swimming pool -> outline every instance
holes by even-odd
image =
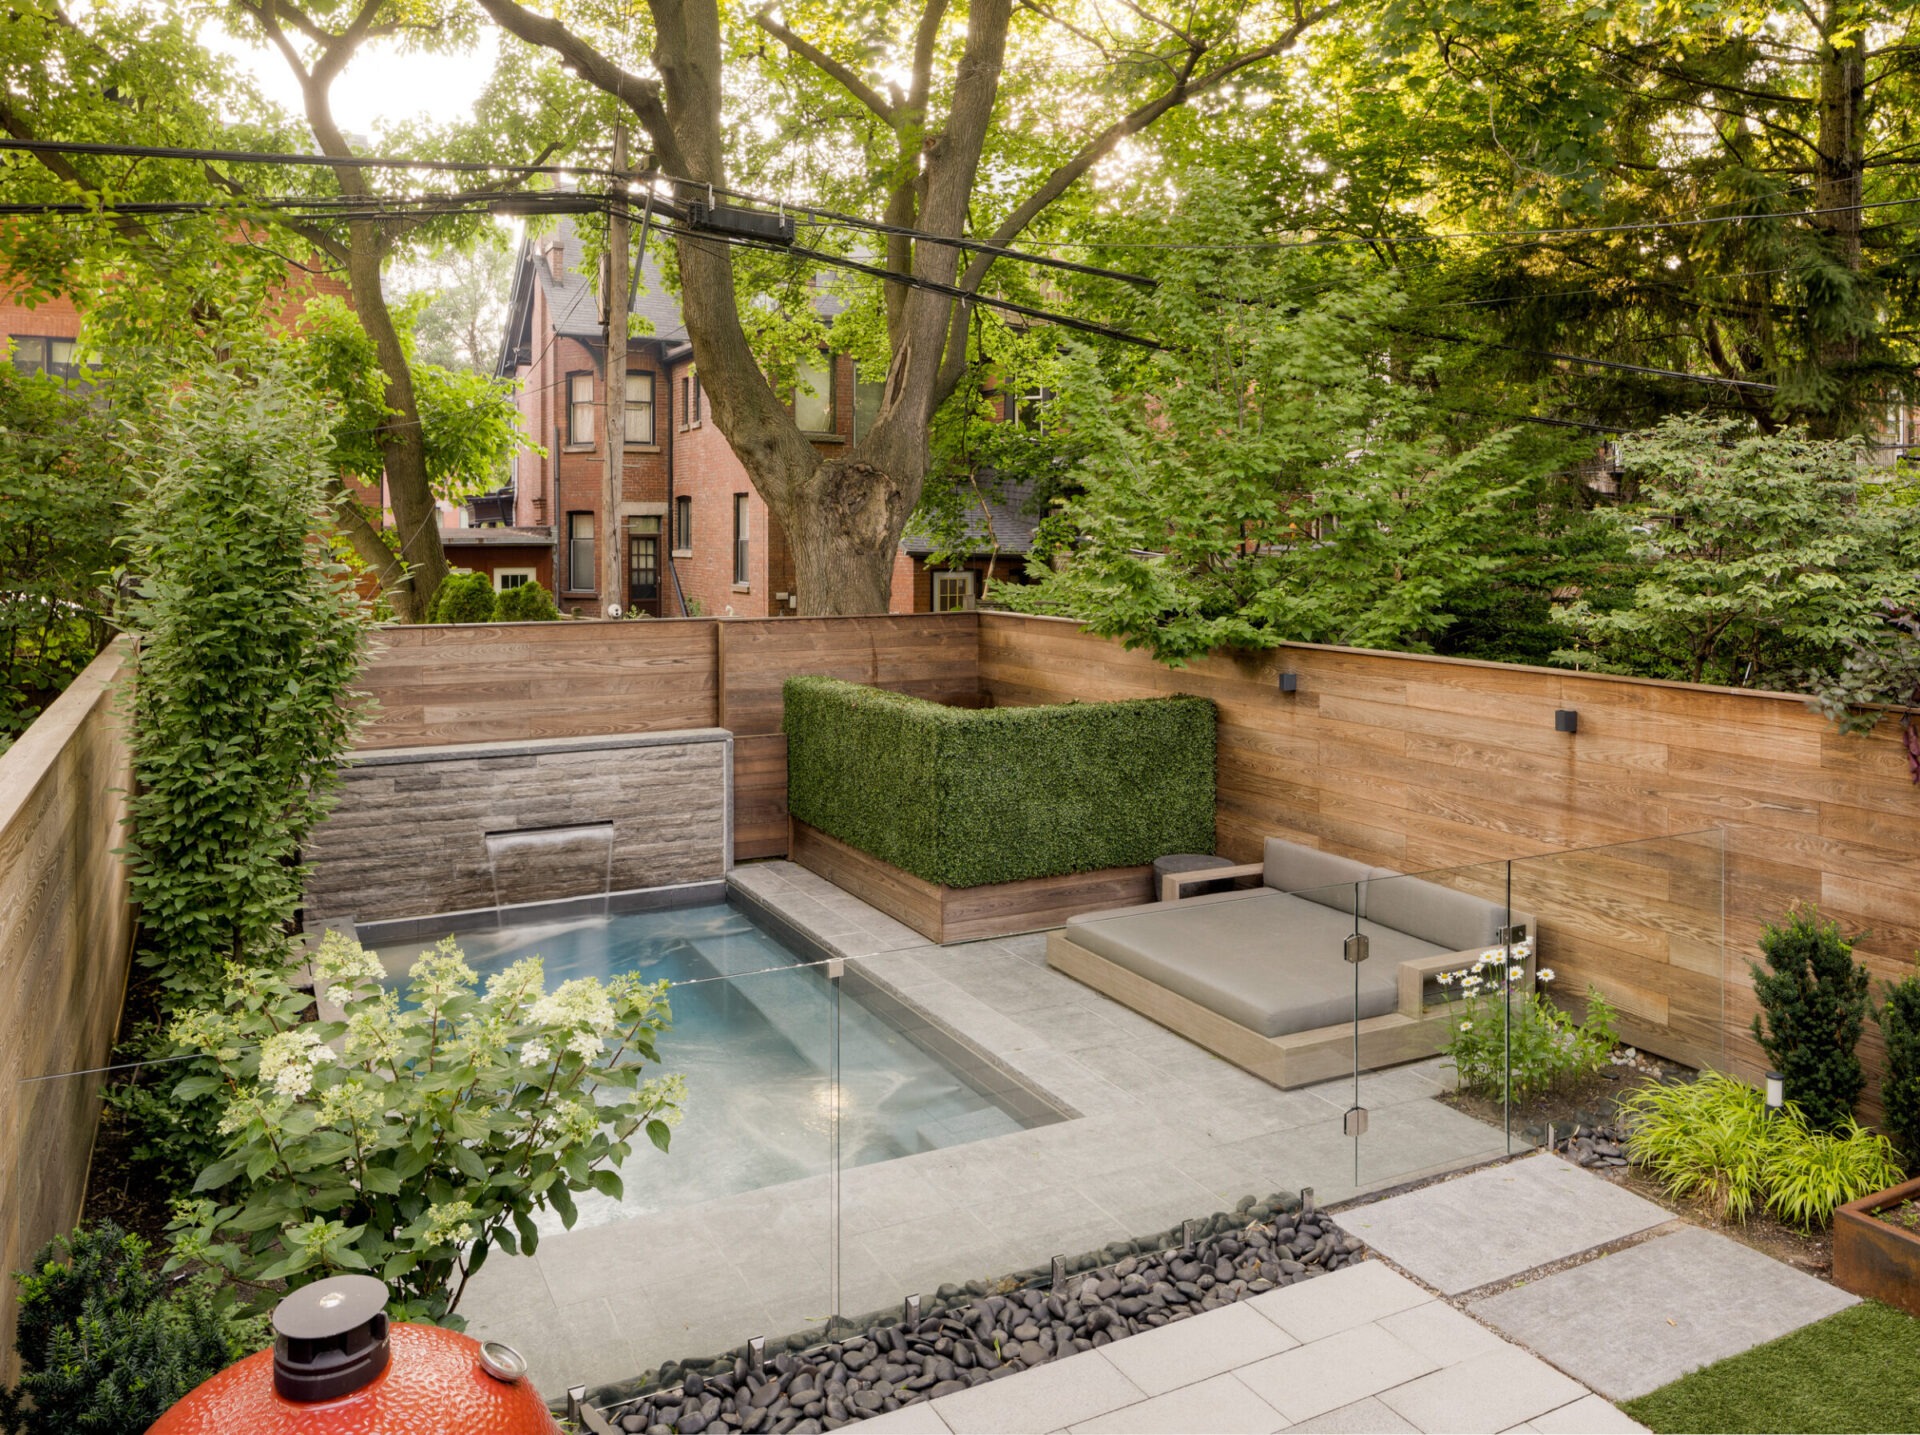
[[[686,1076],[686,1116],[664,1157],[642,1139],[622,1171],[624,1194],[619,1202],[591,1192],[578,1198],[581,1224],[594,1224],[826,1173],[833,1161],[833,990],[821,967],[807,964],[735,907],[719,904],[527,925],[460,936],[461,951],[482,980],[529,954],[542,956],[549,989],[570,978],[631,972],[671,983],[672,1028],[657,1043],[663,1069]],[[840,1164],[861,1165],[1012,1132],[1030,1125],[845,989],[839,1000],[840,1083],[838,1102]],[[377,952],[396,985],[427,942],[382,944]]]

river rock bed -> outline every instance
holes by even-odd
[[[1591,1125],[1579,1124],[1570,1129],[1560,1128],[1555,1129],[1552,1149],[1581,1167],[1600,1170],[1622,1168],[1630,1164],[1627,1152],[1628,1132],[1625,1126],[1618,1124]]]
[[[1251,1296],[1327,1273],[1362,1259],[1363,1245],[1306,1201],[1281,1193],[1198,1222],[1200,1237],[1183,1245],[1184,1227],[1150,1241],[1117,1243],[1068,1262],[1071,1273],[1055,1293],[1038,1270],[1001,1282],[1003,1293],[976,1281],[966,1288],[944,1286],[916,1323],[871,1321],[858,1334],[797,1349],[770,1345],[764,1367],[751,1370],[745,1354],[660,1368],[651,1390],[599,1410],[617,1428],[632,1435],[698,1435],[704,1431],[742,1431],[757,1435],[808,1435],[961,1390]]]

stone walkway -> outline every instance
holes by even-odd
[[[1679,1221],[1661,1207],[1544,1152],[1339,1213],[1340,1226],[1419,1279],[1462,1301],[1469,1312],[1612,1400],[1628,1400],[1650,1392],[1693,1370],[1764,1343],[1857,1303],[1855,1297],[1736,1241]]]
[[[1297,1284],[991,1383],[861,1422],[860,1435],[969,1435],[973,1432],[1040,1435],[1044,1432],[1209,1432],[1214,1435],[1287,1431],[1584,1432],[1636,1431],[1641,1428],[1579,1384],[1376,1260]]]
[[[839,1311],[849,1317],[899,1307],[904,1296],[1030,1268],[1232,1207],[1243,1197],[1314,1187],[1321,1206],[1505,1155],[1501,1133],[1437,1101],[1447,1076],[1433,1060],[1367,1077],[1362,1088],[1372,1127],[1358,1144],[1340,1129],[1352,1082],[1288,1091],[1273,1088],[1046,966],[1039,935],[939,948],[813,874],[783,861],[738,868],[730,879],[737,895],[814,936],[880,990],[1008,1076],[1073,1114],[1055,1123],[842,1171],[838,1203]],[[626,1380],[667,1360],[711,1356],[748,1340],[819,1329],[836,1306],[831,1264],[837,1218],[829,1176],[816,1175],[732,1197],[605,1221],[583,1201],[579,1228],[545,1233],[535,1258],[492,1255],[460,1304],[472,1334],[519,1347],[542,1391]],[[643,1148],[635,1159],[673,1161]]]

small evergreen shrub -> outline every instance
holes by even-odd
[[[1211,852],[1214,840],[1215,716],[1210,700],[1184,696],[1130,701],[977,709],[953,708],[911,696],[817,676],[788,678],[784,687],[791,813],[795,818],[928,881],[958,888],[1146,863],[1168,852]]]
[[[1886,1124],[1910,1159],[1920,1157],[1920,971],[1884,988],[1882,1002],[1873,1014],[1882,1032],[1886,1049],[1886,1069],[1880,1089]]]
[[[498,622],[553,621],[560,617],[552,594],[537,582],[531,581],[499,593],[494,600],[492,620]]]
[[[1750,965],[1761,1012],[1753,1018],[1753,1034],[1785,1081],[1785,1093],[1816,1129],[1837,1130],[1849,1121],[1866,1079],[1856,1050],[1869,1004],[1869,979],[1835,923],[1821,920],[1814,906],[1795,903],[1782,926],[1767,926],[1759,942],[1768,968]]]
[[[429,608],[428,621],[434,623],[484,623],[493,621],[495,614],[495,596],[491,581],[485,574],[458,571],[449,574],[440,585]]]
[[[20,1296],[15,1345],[23,1369],[19,1386],[0,1393],[0,1430],[10,1435],[129,1435],[144,1430],[194,1387],[266,1341],[260,1321],[234,1321],[221,1308],[206,1278],[175,1284],[156,1276],[144,1241],[107,1223],[55,1239],[36,1253],[30,1269],[15,1275]]]

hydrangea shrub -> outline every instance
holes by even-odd
[[[575,1193],[593,1189],[618,1200],[621,1166],[641,1132],[664,1154],[685,1102],[681,1077],[654,1073],[656,1037],[669,1022],[664,983],[647,984],[632,976],[571,980],[547,992],[541,961],[529,957],[481,984],[451,938],[421,956],[410,969],[406,1000],[384,986],[379,958],[336,932],[313,955],[314,991],[345,1012],[344,1020],[302,1021],[311,998],[277,971],[230,969],[225,1006],[181,1018],[173,1032],[181,1046],[209,1056],[221,1074],[190,1076],[175,1089],[180,1101],[224,1098],[225,1155],[202,1172],[195,1189],[224,1195],[179,1203],[172,1266],[202,1261],[255,1288],[296,1287],[341,1272],[368,1272],[388,1282],[394,1318],[454,1325],[462,1289],[493,1249],[532,1254],[539,1241],[535,1212],[553,1210],[569,1228],[576,1218]]]

